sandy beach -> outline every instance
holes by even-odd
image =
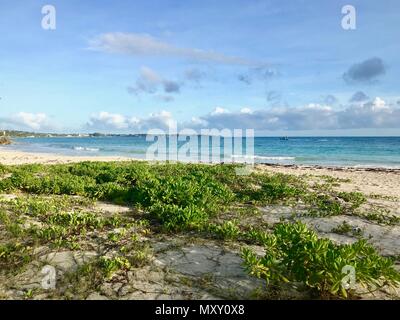
[[[68,156],[55,154],[39,153],[32,153],[10,150],[5,150],[0,148],[0,163],[4,165],[10,165],[33,164],[56,164],[75,163],[85,161],[123,161],[136,160],[136,159],[125,157],[118,157],[96,156]]]
[[[297,176],[308,175],[319,177],[329,176],[343,180],[340,186],[340,190],[348,192],[353,191],[358,191],[370,195],[379,195],[400,198],[400,169],[368,168],[334,167],[312,166],[305,166],[267,165],[263,164],[261,165],[256,165],[257,170],[265,170],[276,173],[292,174]],[[70,156],[46,153],[30,153],[26,152],[0,149],[0,163],[4,165],[39,164],[58,164],[75,163],[85,161],[120,161],[141,160],[133,158],[112,156]]]
[[[260,299],[273,298],[308,299],[312,297],[306,293],[283,287],[275,296],[266,291],[262,294],[263,281],[249,276],[243,268],[242,248],[247,245],[226,226],[244,230],[256,227],[268,232],[282,221],[290,223],[301,222],[314,231],[317,235],[338,245],[348,245],[365,238],[383,257],[392,257],[396,270],[400,270],[400,225],[400,171],[396,169],[259,164],[254,167],[255,176],[275,176],[278,182],[266,193],[277,194],[281,198],[280,202],[253,203],[250,208],[248,202],[233,206],[226,212],[217,202],[213,208],[223,211],[208,218],[207,224],[216,227],[206,237],[204,233],[182,232],[172,235],[161,232],[157,224],[153,225],[147,220],[147,213],[138,210],[122,198],[126,186],[117,181],[123,181],[123,171],[116,170],[119,164],[104,170],[103,164],[90,163],[91,170],[86,166],[67,173],[51,166],[38,173],[30,174],[30,168],[20,168],[23,172],[16,173],[16,180],[10,179],[12,170],[20,169],[8,167],[2,177],[4,190],[0,195],[0,207],[6,214],[0,227],[0,246],[15,238],[9,233],[14,230],[26,230],[16,240],[30,243],[32,236],[42,244],[29,254],[29,262],[14,275],[0,273],[0,299],[17,299],[27,294],[26,289],[35,288],[34,297],[38,299],[63,299],[67,298],[84,299],[154,299],[158,297],[173,299],[223,299],[232,297],[250,299],[254,298],[254,292],[258,292]],[[65,164],[85,161],[116,162],[136,159],[123,157],[75,156],[40,153],[30,153],[0,149],[0,164],[5,165],[40,164]],[[140,256],[124,253],[130,260],[133,264],[123,265],[109,270],[116,273],[112,280],[102,276],[94,281],[79,273],[77,267],[91,263],[92,268],[105,268],[104,261],[109,262],[108,251],[121,255],[118,247],[125,248],[129,244],[133,253],[140,251]],[[70,283],[70,278],[62,278],[57,289],[49,293],[41,290],[41,268],[44,261],[62,273],[75,274],[79,281]],[[92,225],[97,230],[78,236],[73,223],[65,224],[65,219],[72,216],[66,210],[73,210],[75,219],[83,217],[88,223],[94,219],[128,219],[116,228],[113,224],[106,228],[101,224]],[[358,297],[364,299],[398,299],[400,292],[398,287],[383,288],[370,294],[360,285],[354,288]],[[308,194],[293,202],[284,202],[290,199],[290,194],[279,193],[283,184],[283,192],[287,192],[301,180],[301,188]],[[198,288],[182,286],[182,281],[198,281],[209,274],[219,275]],[[326,200],[316,213],[309,201],[320,196]],[[132,162],[133,173],[147,170],[150,175],[153,168],[140,167],[145,163]],[[265,249],[262,244],[256,241],[248,247],[261,256]],[[165,267],[175,272],[177,285],[172,285]],[[242,186],[257,197],[258,187],[254,189],[250,181]],[[287,177],[280,177],[277,172],[301,178],[284,182]],[[52,230],[64,232],[55,239],[47,235]],[[62,220],[49,220],[48,210]],[[28,207],[39,212],[31,215],[25,211]],[[102,196],[110,187],[117,188],[108,193],[109,197]],[[84,198],[92,191],[96,200]],[[335,210],[335,205],[345,210],[340,212],[320,210]],[[165,181],[160,190],[171,188]],[[65,285],[74,289],[70,292],[64,292]],[[196,186],[206,179],[195,179]],[[12,270],[12,265],[8,261],[4,266]],[[186,197],[186,191],[174,194]],[[357,198],[361,195],[363,200],[357,205]],[[208,202],[219,196],[217,191]],[[84,183],[92,183],[91,187],[86,189]],[[18,260],[18,250],[12,257]],[[139,177],[144,183],[148,176]],[[83,285],[82,276],[88,284]],[[210,286],[215,289],[210,294]],[[227,238],[221,237],[223,231]],[[113,290],[114,286],[122,289]],[[174,211],[167,216],[173,216]]]
[[[263,165],[259,168],[272,172],[288,174],[292,174],[297,176],[306,175],[319,177],[330,176],[330,177],[342,180],[340,184],[340,190],[348,192],[355,191],[361,192],[368,195],[375,195],[388,196],[398,198],[400,197],[400,170],[396,169],[373,168],[329,167],[325,167],[317,166],[313,167],[307,166],[291,166],[269,165]]]

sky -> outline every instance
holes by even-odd
[[[138,1],[114,0],[78,1],[0,0],[0,129],[15,129],[42,132],[86,132],[145,133],[151,129],[170,129],[176,122],[179,128],[203,129],[254,129],[257,135],[400,135],[400,2],[396,0],[290,0],[204,0],[200,1],[156,0]],[[344,5],[355,7],[355,29],[344,29],[342,23],[348,12],[341,13]],[[48,21],[48,12],[41,13],[44,5],[52,5],[55,9],[55,29],[42,28],[42,20]]]

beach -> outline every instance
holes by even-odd
[[[172,164],[168,166],[156,166],[127,157],[113,156],[76,156],[52,153],[39,153],[0,149],[0,254],[0,298],[5,299],[82,299],[95,300],[118,299],[311,299],[316,298],[395,299],[400,298],[400,287],[393,282],[400,267],[400,169],[297,165],[257,164],[251,169],[252,175],[238,176],[233,167],[221,165],[198,165]],[[299,289],[296,277],[294,286],[281,283],[271,291],[262,277],[258,278],[249,272],[251,265],[268,251],[268,237],[285,236],[277,231],[280,227],[290,228],[283,243],[290,244],[299,228],[307,228],[300,240],[305,241],[311,231],[310,241],[326,241],[330,243],[326,250],[348,246],[359,259],[358,263],[369,263],[359,272],[371,272],[373,278],[377,274],[395,284],[377,289],[358,282],[343,295],[339,292],[332,293],[328,287],[315,288],[305,283]],[[43,265],[56,271],[58,285],[51,291],[42,287]],[[318,266],[329,273],[342,271],[327,261]],[[310,255],[310,264],[317,263],[320,252],[316,251]],[[303,266],[304,252],[299,252],[300,263],[297,269]],[[249,250],[251,258],[247,258],[243,250]],[[43,164],[24,168],[24,164]],[[312,269],[306,270],[314,278]],[[315,242],[311,248],[320,248]],[[287,254],[287,248],[278,249]],[[329,277],[317,281],[330,281]],[[292,245],[298,248],[296,239]],[[333,254],[325,251],[325,257]]]
[[[32,153],[20,151],[10,150],[5,150],[0,148],[0,163],[4,165],[10,165],[33,164],[56,164],[75,163],[85,161],[122,161],[135,160],[132,158],[116,156],[70,156],[57,154],[47,153]]]
[[[339,189],[347,192],[352,191],[356,191],[371,195],[375,195],[390,196],[400,198],[400,170],[396,169],[380,168],[335,167],[313,166],[293,166],[271,165],[263,165],[258,167],[268,171],[276,173],[292,174],[298,176],[307,175],[323,177],[324,176],[329,176],[338,179],[343,180]],[[343,182],[347,180],[349,182]]]
[[[368,194],[376,194],[396,197],[400,197],[400,169],[379,168],[379,167],[364,168],[343,166],[324,166],[316,165],[314,166],[304,165],[255,164],[256,170],[265,170],[276,173],[292,174],[298,176],[304,175],[329,176],[339,179],[352,181],[341,185],[341,191],[359,191]],[[71,156],[59,154],[45,153],[33,153],[11,150],[5,150],[0,148],[0,163],[4,165],[43,164],[59,164],[76,163],[84,161],[99,161],[101,162],[143,160],[137,158],[118,156]]]

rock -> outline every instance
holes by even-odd
[[[250,293],[264,284],[264,282],[248,275],[245,271],[242,265],[243,261],[239,253],[229,251],[223,248],[211,244],[209,245],[194,245],[172,250],[159,254],[156,258],[155,262],[161,267],[167,267],[172,270],[186,276],[192,277],[193,281],[202,281],[202,278],[207,283],[207,287],[212,287],[220,292],[223,297],[235,297],[244,298],[248,297]]]
[[[133,210],[129,207],[118,205],[102,202],[99,202],[95,204],[95,209],[107,215],[108,213],[109,215],[116,214],[127,213]]]
[[[110,300],[107,297],[96,292],[94,292],[90,294],[86,299],[87,300]]]
[[[75,271],[78,266],[90,261],[92,259],[97,256],[97,252],[82,252],[66,251],[61,252],[53,252],[42,256],[38,259],[43,262],[53,266],[62,271],[67,272]]]
[[[107,296],[113,296],[115,295],[115,291],[113,290],[112,283],[106,283],[108,282],[101,284],[100,291],[101,293]]]
[[[3,136],[4,137],[0,137],[0,145],[9,145],[13,142],[7,137]]]

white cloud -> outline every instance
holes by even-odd
[[[129,125],[127,119],[123,115],[106,112],[102,111],[101,113],[95,114],[92,115],[89,122],[89,126],[99,129],[125,129],[129,127]]]
[[[310,104],[306,106],[294,108],[285,107],[260,110],[255,110],[251,112],[245,108],[238,112],[226,112],[226,110],[220,107],[210,113],[199,118],[196,122],[191,124],[196,128],[205,127],[204,124],[209,128],[228,128],[232,129],[237,128],[251,128],[258,131],[279,130],[304,130],[345,129],[362,129],[385,128],[400,128],[400,108],[388,104],[378,97],[368,103],[350,105],[343,109],[335,109],[328,105]]]
[[[132,116],[131,117],[119,114],[114,114],[103,111],[97,114],[93,114],[90,118],[89,122],[86,124],[86,128],[90,130],[112,132],[118,131],[119,132],[138,132],[142,133],[147,131],[150,129],[158,129],[167,130],[175,126],[175,122],[171,113],[167,111],[163,111],[152,113],[146,118],[140,118]]]
[[[138,56],[162,56],[177,57],[197,61],[210,62],[220,64],[243,65],[255,65],[255,63],[246,59],[225,55],[220,53],[192,48],[185,48],[176,46],[162,41],[147,34],[113,32],[101,34],[89,42],[89,48],[93,50],[113,53],[117,53]]]
[[[248,108],[244,108],[237,112],[231,112],[224,108],[218,107],[213,111],[203,116],[193,117],[190,121],[178,123],[178,129],[188,128],[197,129],[206,128],[227,129],[253,129],[259,132],[279,130],[311,130],[363,129],[400,128],[400,108],[386,103],[383,99],[377,97],[372,101],[362,104],[358,103],[350,105],[343,109],[337,109],[327,105],[313,104],[295,108],[289,107],[273,108],[258,110],[252,110]],[[110,114],[106,112],[93,116],[88,124],[88,128],[110,131],[121,130],[132,132],[146,133],[148,129],[160,129],[167,130],[176,124],[171,113],[165,111],[150,114],[147,118],[128,117],[120,115]]]
[[[211,112],[211,115],[217,115],[222,114],[229,113],[229,110],[219,107],[217,107],[214,109],[215,110]]]
[[[247,114],[251,114],[252,112],[253,111],[249,108],[245,107],[246,108],[243,108],[239,111],[242,113]]]
[[[371,104],[372,110],[377,111],[381,110],[382,109],[389,109],[389,106],[387,106],[385,101],[379,97],[376,97]]]
[[[48,116],[44,113],[35,113],[19,112],[8,117],[0,118],[0,126],[3,128],[13,130],[31,130],[35,131],[50,130],[55,129],[51,122]]]

